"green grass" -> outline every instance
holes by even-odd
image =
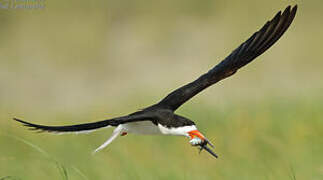
[[[320,99],[309,101],[299,101],[273,98],[260,103],[244,102],[229,105],[222,108],[221,112],[216,110],[218,108],[207,105],[189,106],[180,112],[196,120],[200,129],[215,143],[220,159],[215,159],[205,152],[198,154],[198,150],[190,146],[185,138],[179,137],[143,136],[129,135],[118,139],[110,147],[92,156],[91,151],[108,137],[111,130],[107,130],[85,135],[61,135],[39,134],[28,131],[13,122],[14,130],[2,133],[0,137],[2,142],[1,155],[1,175],[24,179],[41,179],[45,178],[56,179],[159,179],[255,179],[319,179],[323,178],[322,167],[323,157],[320,153],[323,151],[322,138],[323,129],[321,120],[322,114],[321,110],[322,104]]]

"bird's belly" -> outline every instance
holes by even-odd
[[[162,134],[162,133],[159,128],[159,127],[154,124],[150,121],[141,121],[139,122],[133,122],[125,124],[122,125],[122,126],[125,130],[127,133],[140,134],[154,134],[159,135],[157,134]]]

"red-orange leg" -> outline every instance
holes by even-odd
[[[122,131],[121,136],[124,136],[128,134],[127,132],[123,132]]]

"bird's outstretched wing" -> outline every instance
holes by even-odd
[[[131,114],[129,115],[116,118],[90,123],[79,124],[75,125],[61,126],[49,126],[36,124],[28,122],[22,120],[17,118],[13,118],[14,120],[19,122],[23,124],[25,126],[30,127],[30,130],[35,130],[41,132],[48,131],[46,132],[61,133],[81,133],[93,131],[102,128],[113,126],[117,126],[121,124],[132,122],[143,121],[149,121],[153,119],[152,116],[151,117],[149,113],[144,113],[136,112],[138,113]]]
[[[285,9],[283,13],[278,12],[274,18],[266,23],[260,30],[256,32],[247,40],[243,43],[221,62],[217,65],[194,81],[179,88],[169,94],[156,105],[163,108],[170,109],[174,111],[184,103],[197,94],[206,88],[214,84],[219,81],[232,75],[240,68],[248,64],[249,63],[268,49],[281,37],[288,28],[292,22],[295,16],[297,9],[297,4],[292,9],[290,5]]]

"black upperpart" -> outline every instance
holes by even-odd
[[[155,118],[153,118],[152,122],[157,125],[158,124],[160,124],[169,128],[174,127],[179,127],[195,125],[196,124],[192,121],[182,116],[176,114],[172,111],[163,109],[158,109],[152,112],[152,113]]]

